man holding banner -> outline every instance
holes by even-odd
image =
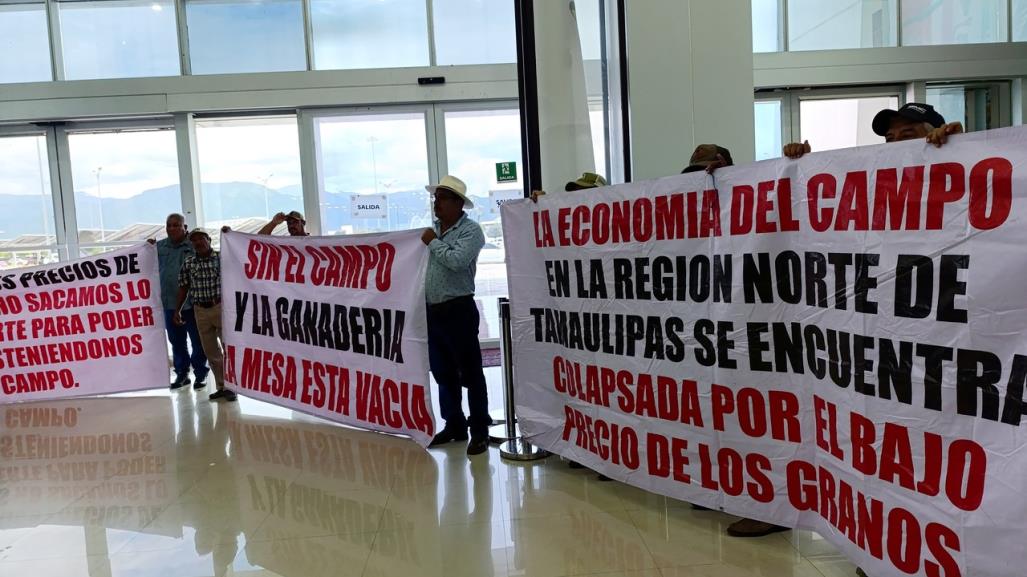
[[[187,298],[181,309],[182,326],[173,322],[176,306],[179,275],[185,259],[196,254],[192,245],[187,239],[187,225],[183,215],[175,213],[168,216],[166,220],[166,229],[167,237],[155,242],[158,258],[160,277],[161,298],[165,313],[166,332],[172,348],[173,364],[176,377],[169,388],[177,389],[190,384],[189,369],[191,364],[195,381],[194,388],[203,389],[206,376],[209,371],[197,327],[191,303]],[[191,356],[188,347],[189,343],[192,347]]]
[[[209,235],[204,231],[198,229],[189,233],[189,239],[193,246],[196,254],[187,258],[183,264],[179,279],[179,286],[176,306],[173,321],[178,325],[184,324],[181,309],[187,298],[191,298],[194,307],[197,325],[204,351],[209,361],[215,378],[217,390],[208,396],[210,400],[224,399],[228,401],[236,401],[236,393],[224,388],[223,352],[222,343],[221,272],[220,254],[211,247]]]
[[[479,313],[473,299],[477,258],[484,244],[484,235],[480,226],[468,218],[463,209],[474,207],[466,192],[466,185],[458,178],[446,175],[437,185],[425,187],[434,196],[433,208],[436,219],[435,228],[425,229],[421,239],[430,251],[425,286],[427,308],[429,359],[431,371],[439,385],[440,407],[445,426],[434,438],[429,447],[467,439],[469,426],[471,439],[467,449],[468,456],[486,452],[488,445],[488,427],[492,424],[488,409],[487,392],[478,337]],[[462,408],[462,388],[468,389],[469,420],[465,415]]]

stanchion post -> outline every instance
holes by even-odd
[[[509,440],[500,447],[501,458],[519,461],[531,461],[547,457],[550,453],[532,445],[520,436],[519,429],[516,419],[514,385],[513,350],[511,312],[509,299],[504,297],[499,299],[499,308],[502,332],[501,336],[504,395],[504,399],[506,414],[506,435]]]

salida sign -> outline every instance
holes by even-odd
[[[511,204],[503,208],[512,304],[520,426],[541,446],[640,487],[741,515],[820,532],[872,575],[1001,576],[1020,574],[1027,558],[1023,548],[1002,545],[1027,538],[1019,490],[1009,481],[1027,474],[1023,422],[1027,356],[1022,288],[1027,281],[1027,257],[1006,247],[1019,246],[1025,214],[1027,129],[1017,128],[958,137],[939,150],[919,142],[898,143],[718,170],[715,179],[703,173]]]
[[[425,446],[435,433],[428,386],[427,341],[423,292],[427,255],[418,230],[355,237],[293,238],[227,234],[222,241],[225,354],[225,382],[241,393],[346,424],[381,431],[406,434]],[[395,282],[394,271],[403,271],[403,282]]]
[[[388,218],[388,203],[387,196],[383,194],[373,194],[369,195],[351,195],[351,215],[354,218],[369,219],[384,219]]]

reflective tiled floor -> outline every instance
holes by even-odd
[[[731,539],[723,530],[734,518],[719,513],[694,511],[686,505],[615,482],[599,482],[593,472],[572,469],[556,457],[525,466],[502,461],[496,449],[468,460],[461,445],[426,452],[407,440],[348,429],[245,398],[234,404],[211,404],[204,393],[187,389],[128,396],[0,407],[0,576],[181,577],[219,576],[488,577],[510,575],[537,577],[588,575],[644,577],[852,577],[856,569],[820,538],[808,532],[790,532],[753,540]]]

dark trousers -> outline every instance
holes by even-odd
[[[478,338],[479,314],[472,296],[453,299],[437,305],[428,305],[427,319],[430,369],[439,386],[439,402],[446,429],[455,431],[466,430],[469,426],[472,437],[487,436],[491,420],[488,411],[487,389],[482,367],[482,358]],[[462,407],[463,388],[467,388],[469,418],[465,417]]]
[[[175,374],[180,377],[187,375],[191,364],[196,381],[202,381],[208,373],[207,358],[204,353],[193,310],[191,308],[181,311],[181,317],[185,324],[180,326],[173,323],[174,310],[165,309],[166,330],[172,349],[173,363]],[[187,345],[187,339],[191,344],[192,354],[190,355]]]

